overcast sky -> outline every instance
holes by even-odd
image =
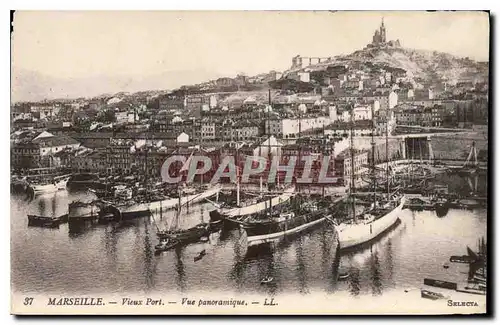
[[[167,71],[198,70],[210,71],[231,76],[239,72],[244,72],[251,75],[275,69],[284,70],[290,66],[292,56],[299,54],[305,56],[331,56],[349,53],[366,45],[384,16],[388,39],[400,39],[404,47],[441,51],[478,60],[488,60],[489,44],[489,23],[487,14],[467,12],[442,12],[438,13],[416,12],[252,12],[16,12],[12,42],[12,64],[18,68],[31,70],[58,78],[79,78],[100,75],[149,75]]]

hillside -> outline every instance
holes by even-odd
[[[389,47],[385,48],[367,48],[356,51],[348,55],[335,57],[330,63],[307,67],[316,71],[322,69],[338,64],[347,64],[356,68],[362,68],[368,65],[376,70],[382,68],[396,68],[405,70],[409,74],[418,79],[429,80],[446,80],[451,84],[463,79],[480,79],[487,80],[488,76],[488,63],[473,61],[467,58],[461,58],[445,53],[434,51],[430,51],[411,49],[400,47]]]
[[[262,80],[241,86],[221,87],[216,86],[215,78],[222,76],[212,71],[171,71],[149,76],[98,76],[90,78],[61,79],[48,76],[35,72],[12,67],[11,86],[12,101],[34,101],[46,98],[75,98],[85,96],[93,96],[104,93],[115,93],[121,91],[133,92],[142,90],[169,89],[175,88],[181,85],[192,85],[177,89],[182,93],[197,93],[240,90],[247,91],[257,91],[267,89],[269,83]],[[304,70],[331,75],[340,65],[347,65],[351,68],[366,70],[375,73],[382,69],[395,71],[401,69],[418,81],[423,81],[431,83],[435,81],[447,81],[450,85],[462,80],[475,81],[488,81],[488,62],[476,62],[466,58],[461,58],[442,52],[418,50],[399,47],[387,47],[385,48],[367,48],[356,51],[348,55],[334,57],[331,61],[302,68]],[[271,88],[285,90],[289,89],[301,92],[312,90],[311,84],[281,79],[270,83]],[[263,74],[261,79],[265,78],[268,74]],[[236,82],[234,78],[224,78],[230,79]]]
[[[220,75],[212,71],[189,70],[175,71],[169,71],[147,76],[134,76],[120,75],[112,76],[102,75],[93,77],[81,78],[73,78],[65,79],[48,76],[38,72],[18,68],[13,66],[11,70],[11,98],[12,102],[23,101],[36,101],[44,99],[65,98],[91,97],[105,93],[131,92],[151,90],[170,89],[177,87],[183,84],[192,84],[206,80]]]

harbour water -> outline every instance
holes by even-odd
[[[25,293],[69,294],[77,292],[81,294],[118,294],[185,293],[203,291],[212,288],[221,292],[277,295],[291,293],[322,293],[361,296],[384,295],[387,291],[420,289],[424,276],[451,281],[465,280],[467,267],[449,262],[449,256],[466,254],[466,246],[476,249],[478,238],[486,235],[486,210],[450,210],[444,217],[438,217],[434,211],[415,212],[403,210],[398,225],[374,244],[353,253],[338,255],[334,231],[327,223],[307,233],[289,238],[278,245],[248,250],[243,235],[237,230],[213,234],[206,243],[193,244],[155,255],[156,231],[167,227],[174,217],[174,211],[167,212],[121,224],[96,225],[75,233],[70,231],[66,223],[55,229],[28,227],[26,214],[35,213],[60,215],[67,213],[68,202],[86,194],[70,194],[64,191],[27,201],[21,196],[11,196],[11,269],[13,291]],[[207,203],[191,207],[180,216],[181,227],[186,228],[208,219],[208,213],[213,206]],[[350,276],[347,280],[337,280],[338,270],[349,272]],[[275,278],[271,284],[261,286],[260,282],[266,275]],[[203,250],[207,253],[202,259],[195,262],[193,258]],[[451,264],[448,269],[443,269],[443,264]]]

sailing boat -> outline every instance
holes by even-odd
[[[372,206],[358,217],[355,205],[355,198],[353,194],[355,193],[355,155],[353,147],[353,134],[352,129],[353,125],[352,114],[351,115],[351,127],[350,138],[351,146],[350,150],[351,174],[350,172],[351,180],[349,188],[349,197],[352,208],[352,219],[343,222],[336,226],[336,230],[338,234],[340,249],[344,250],[355,247],[373,240],[391,228],[399,219],[399,215],[404,205],[405,197],[398,198],[395,192],[391,194],[389,178],[388,154],[387,131],[386,134],[386,167],[387,197],[383,205],[377,200],[376,185],[376,177],[374,165],[375,147],[374,135],[372,131],[372,158],[371,162],[372,166],[372,171],[373,201]],[[372,129],[373,127],[373,119],[372,121]]]
[[[180,243],[179,241],[172,239],[164,237],[159,237],[158,235],[159,242],[155,247],[155,255],[160,254],[160,253],[171,249],[177,247]],[[153,214],[151,215],[153,222],[154,226],[156,227],[157,233],[157,235],[160,231],[160,230],[156,221]]]
[[[195,199],[189,200],[194,194],[188,195],[187,198],[183,197],[183,191],[180,186],[177,187],[178,195],[178,200],[176,204],[177,210],[174,220],[175,221],[168,230],[158,230],[157,235],[161,243],[164,242],[182,244],[199,241],[203,237],[207,237],[212,232],[214,232],[219,229],[222,224],[222,220],[211,222],[209,223],[203,222],[203,211],[201,214],[202,221],[195,226],[187,229],[179,229],[179,219],[181,212],[183,206],[189,204],[194,200],[198,201],[198,196],[195,196]],[[204,192],[213,195],[218,194],[221,188],[219,184],[218,184]],[[191,155],[181,169],[180,172],[185,172],[189,170],[193,153]],[[203,198],[209,198],[202,193],[200,196]]]
[[[276,207],[289,201],[295,194],[295,186],[290,186],[281,191],[272,191],[267,193],[270,199],[265,197],[260,200],[259,199],[249,200],[232,207],[221,207],[209,213],[212,220],[221,220],[236,221],[244,217],[263,212],[269,207]]]
[[[451,167],[447,170],[451,173],[457,173],[461,175],[465,175],[474,174],[479,171],[478,160],[478,154],[476,149],[475,140],[474,142],[473,140],[471,149],[467,158],[463,165],[459,167]]]
[[[487,288],[487,251],[484,237],[478,240],[478,253],[475,252],[467,246],[467,255],[457,256],[450,256],[450,262],[458,263],[469,264],[469,270],[467,280],[467,284],[464,286],[460,285],[457,289],[457,291],[465,293],[474,294],[485,295]]]
[[[181,213],[182,208],[183,204],[179,203],[177,210],[176,214],[172,223],[167,230],[158,230],[157,235],[160,240],[160,242],[165,241],[172,243],[185,244],[199,241],[203,237],[207,237],[213,232],[219,230],[222,224],[222,220],[207,223],[203,221],[195,226],[187,229],[179,229],[179,220]],[[179,189],[179,202],[181,201],[181,192]]]
[[[331,218],[332,219],[334,203],[327,199],[313,200],[308,196],[295,197],[294,204],[290,205],[275,207],[272,203],[268,204],[267,210],[258,214],[253,215],[246,218],[241,222],[240,227],[246,232],[247,246],[253,246],[281,240],[286,236],[302,232]],[[305,202],[298,202],[300,198],[300,201],[305,198]],[[299,125],[299,139],[300,137],[300,123]],[[299,155],[302,153],[299,149]],[[331,153],[327,152],[328,156]]]
[[[336,202],[332,202],[327,200],[309,201],[309,197],[307,202],[300,204],[298,208],[287,207],[281,210],[266,212],[257,215],[251,216],[241,223],[240,227],[246,232],[248,246],[252,246],[277,241],[286,236],[302,232],[331,218],[333,214],[333,207]]]
[[[210,218],[215,221],[222,220],[234,221],[237,223],[243,219],[252,215],[261,213],[272,208],[288,202],[295,194],[295,185],[288,186],[281,190],[273,191],[275,192],[268,191],[267,196],[262,196],[258,199],[254,199],[247,201],[241,202],[240,197],[240,183],[239,166],[237,168],[238,174],[236,178],[236,183],[237,199],[236,206],[218,206],[216,210],[210,212]],[[270,130],[268,130],[269,138],[267,139],[268,145],[268,149],[269,161],[271,161],[271,141]],[[271,93],[269,89],[269,106],[271,106]],[[261,193],[262,195],[262,180],[260,180]],[[238,149],[236,152],[236,157],[238,157]],[[270,124],[268,122],[268,129]]]
[[[114,209],[120,217],[121,220],[136,218],[137,217],[150,215],[153,212],[167,210],[177,208],[187,204],[192,204],[197,203],[216,195],[220,192],[221,186],[218,184],[213,186],[209,185],[201,186],[193,189],[189,195],[182,196],[179,192],[179,198],[171,197],[166,196],[160,193],[148,193],[148,195],[144,197],[138,197],[131,199],[123,200],[119,200],[109,203]],[[189,170],[189,167],[192,161],[193,152],[179,171],[183,172]]]
[[[417,141],[420,157],[420,163],[415,165],[415,138],[412,138],[411,153],[411,159],[410,164],[398,172],[396,174],[397,179],[405,184],[404,189],[405,193],[410,194],[420,194],[428,192],[430,190],[428,182],[431,179],[435,177],[431,172],[429,168],[425,166],[422,153],[421,139]],[[429,153],[429,160],[432,155],[434,153]],[[429,146],[429,150],[431,151],[431,146]]]
[[[61,176],[57,176],[52,178],[42,179],[35,180],[30,182],[30,186],[35,194],[35,195],[44,194],[54,193],[60,190],[66,189],[66,186],[71,175],[63,175]]]

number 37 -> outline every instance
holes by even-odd
[[[34,298],[32,297],[26,297],[24,300],[24,305],[32,305]]]

